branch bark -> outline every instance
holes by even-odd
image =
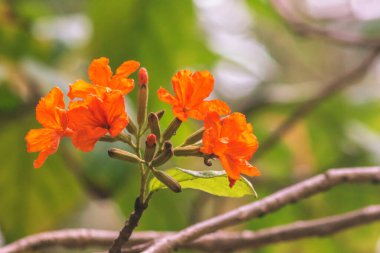
[[[342,183],[363,183],[380,182],[380,167],[364,167],[360,168],[332,169],[326,172],[281,190],[271,195],[253,203],[246,205],[234,210],[188,227],[172,236],[165,237],[159,240],[146,250],[145,253],[165,253],[169,252],[175,248],[183,246],[187,242],[191,241],[202,236],[216,231],[220,229],[238,224],[243,222],[275,211],[286,205],[327,190]]]
[[[250,231],[234,232],[218,232],[203,236],[196,240],[185,244],[180,248],[201,250],[207,252],[212,252],[224,250],[228,251],[233,250],[259,248],[270,244],[316,236],[323,236],[328,235],[380,220],[380,205],[373,205],[355,211],[333,216],[307,221],[298,221],[294,223],[261,230],[254,232]],[[65,230],[46,232],[26,237],[0,249],[0,253],[18,253],[37,249],[39,250],[53,246],[61,246],[73,248],[80,248],[92,246],[106,247],[117,235],[117,231],[109,231],[86,229],[69,229]],[[165,236],[172,236],[176,232],[136,232],[131,238],[122,253],[127,253],[140,252],[150,246],[152,242]]]
[[[334,29],[334,30],[325,28],[305,22],[302,19],[291,6],[291,1],[281,0],[271,0],[272,5],[280,16],[297,32],[304,35],[312,35],[321,37],[340,44],[353,46],[366,47],[378,47],[380,43],[380,38],[375,38],[365,37],[358,33],[350,33],[340,30]]]
[[[134,210],[129,217],[124,226],[112,244],[111,247],[108,252],[111,253],[121,253],[121,249],[122,247],[130,238],[134,229],[138,226],[138,223],[144,211],[147,207],[147,204],[143,203],[143,202],[140,198],[140,197],[135,200]]]
[[[347,87],[357,80],[363,77],[366,73],[368,69],[373,63],[376,59],[380,52],[380,43],[379,46],[369,54],[369,56],[355,68],[350,71],[339,76],[326,85],[311,99],[307,101],[302,104],[283,122],[274,130],[268,138],[262,142],[259,152],[255,156],[256,160],[259,157],[278,142],[281,136],[285,134],[294,124],[304,117],[314,109],[323,101],[327,99],[338,92]]]

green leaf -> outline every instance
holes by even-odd
[[[230,197],[241,197],[247,195],[253,195],[257,197],[257,194],[254,189],[250,182],[246,179],[242,177],[236,181],[234,187],[230,188],[228,182],[228,178],[227,174],[223,171],[214,171],[210,170],[206,171],[198,171],[188,170],[180,168],[174,168],[166,171],[165,172],[176,180],[180,184],[183,189],[187,188],[200,190],[217,196]],[[162,189],[168,189],[165,185],[157,179],[153,178],[150,182],[149,188],[151,193]]]

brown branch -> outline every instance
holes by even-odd
[[[281,0],[271,0],[272,5],[279,15],[297,32],[303,35],[307,35],[318,36],[340,44],[355,46],[366,47],[378,47],[380,43],[380,38],[376,38],[364,37],[358,33],[349,33],[342,30],[322,28],[322,27],[308,23],[302,20],[302,19],[291,6],[291,1]]]
[[[323,236],[328,235],[357,226],[380,220],[380,205],[375,205],[351,212],[319,219],[308,221],[299,221],[291,224],[265,229],[260,230],[256,232],[247,231],[239,232],[219,232],[201,237],[201,238],[191,243],[184,245],[186,248],[199,249],[208,252],[226,250],[226,251],[233,250],[258,248],[275,243],[299,239],[316,236]]]
[[[137,198],[135,202],[134,208],[134,212],[132,212],[121,231],[120,231],[118,236],[117,236],[108,252],[111,253],[121,253],[121,249],[122,247],[130,238],[134,229],[138,226],[138,223],[144,211],[147,207],[147,204],[143,203],[143,201],[140,201],[140,198]]]
[[[172,236],[169,236],[159,240],[144,252],[147,253],[165,253],[183,245],[188,242],[207,234],[214,232],[223,228],[235,225],[246,221],[275,211],[286,205],[327,190],[337,185],[344,183],[361,183],[380,182],[380,167],[366,167],[360,168],[332,169],[322,174],[283,189],[271,195],[253,203],[240,207],[234,210],[188,227]]]
[[[373,63],[379,54],[380,52],[380,47],[378,47],[370,53],[370,54],[360,65],[348,72],[339,76],[326,85],[311,99],[307,101],[302,104],[283,122],[277,127],[267,139],[263,141],[258,152],[255,157],[257,158],[264,153],[278,142],[281,136],[285,134],[294,124],[304,117],[319,105],[323,101],[327,99],[338,92],[347,87],[355,81],[363,77],[366,73],[368,69]]]
[[[16,253],[25,252],[33,250],[41,250],[49,247],[60,246],[68,248],[100,247],[105,248],[109,246],[114,240],[118,236],[119,232],[113,231],[90,229],[63,229],[65,230],[50,231],[29,236],[26,237],[0,248],[0,253]],[[139,232],[134,234],[125,246],[132,247],[144,243],[172,234],[172,232],[158,232],[149,231],[145,232]]]
[[[294,223],[253,232],[249,231],[235,232],[218,232],[203,236],[195,241],[184,244],[181,248],[190,249],[194,249],[209,252],[225,250],[233,250],[258,248],[267,245],[280,242],[300,239],[315,236],[322,236],[329,235],[358,226],[360,226],[380,220],[380,205],[374,205],[351,212],[309,221],[299,221]],[[16,253],[28,251],[36,249],[40,250],[52,246],[61,246],[73,248],[92,246],[97,246],[106,247],[117,236],[117,232],[109,231],[85,229],[67,229],[69,230],[54,231],[33,235],[22,239],[0,249],[0,253]],[[140,252],[150,246],[152,241],[159,239],[165,236],[172,236],[176,232],[138,232],[133,235],[123,251],[125,253]]]
[[[31,235],[0,248],[0,253],[12,253],[25,252],[55,246],[61,246],[71,248],[94,246],[98,246],[107,247],[114,239],[117,235],[117,232],[109,231],[98,230],[88,229],[65,229],[67,230],[56,231],[52,231]]]

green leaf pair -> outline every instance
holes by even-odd
[[[164,171],[181,185],[182,189],[194,189],[203,191],[217,196],[230,197],[238,198],[247,195],[253,195],[257,198],[257,194],[252,185],[248,180],[243,177],[236,181],[235,185],[231,188],[229,187],[228,180],[228,175],[223,171],[215,171],[211,170],[203,171],[198,171],[188,170],[180,168],[174,168]],[[149,190],[150,192],[154,192],[163,189],[167,189],[168,187],[156,178],[154,178],[150,181]]]

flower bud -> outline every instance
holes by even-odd
[[[126,127],[127,131],[133,135],[135,135],[136,137],[137,132],[137,128],[135,124],[129,116],[128,119],[128,123]]]
[[[205,155],[201,152],[200,151],[200,147],[198,146],[187,146],[183,147],[178,147],[173,150],[174,155],[177,156],[193,156],[202,157]]]
[[[139,70],[138,77],[138,82],[139,86],[146,85],[148,84],[148,79],[149,81],[148,74],[146,68],[142,68]]]
[[[155,152],[157,144],[156,143],[156,136],[153,134],[149,134],[147,137],[145,144],[146,144],[145,152],[144,156],[144,160],[148,163],[153,159]]]
[[[191,145],[201,140],[202,140],[203,134],[205,130],[203,127],[202,128],[198,130],[189,136],[181,146],[184,146]]]
[[[148,147],[154,147],[152,146],[156,145],[156,141],[157,141],[156,135],[152,134],[149,134],[147,137],[146,143]]]
[[[138,78],[138,106],[137,111],[138,109],[137,116],[137,122],[140,127],[144,125],[146,120],[147,113],[148,93],[148,74],[146,69],[142,67],[139,71]]]
[[[138,157],[138,156],[127,151],[116,148],[112,148],[108,150],[108,155],[113,158],[130,162],[135,163],[139,163],[144,162],[143,160]]]
[[[150,113],[148,116],[148,124],[151,131],[157,138],[158,139],[162,138],[161,137],[161,132],[159,124],[159,120],[156,114],[154,113]]]
[[[153,160],[151,164],[153,167],[157,167],[167,162],[173,155],[173,148],[171,142],[167,141],[164,144],[164,146],[162,152]]]
[[[170,140],[170,139],[176,132],[180,126],[182,122],[180,119],[176,118],[170,123],[170,124],[163,134],[163,141]]]
[[[122,132],[119,133],[117,137],[117,139],[121,140],[122,141],[127,143],[131,143],[132,139],[131,135],[128,134],[122,131]]]
[[[133,143],[131,135],[128,134],[123,131],[119,133],[116,138],[119,140],[120,140],[125,143],[129,144],[132,148],[136,148],[136,145]]]
[[[160,181],[164,184],[171,190],[176,193],[183,191],[182,190],[180,184],[173,178],[163,171],[157,170],[153,168],[152,171],[154,176]]]
[[[118,139],[114,138],[108,134],[107,134],[103,136],[98,140],[102,141],[107,142],[116,142],[117,140]]]
[[[156,114],[159,120],[161,120],[161,119],[163,116],[165,112],[165,110],[161,110],[157,112],[156,113]]]

